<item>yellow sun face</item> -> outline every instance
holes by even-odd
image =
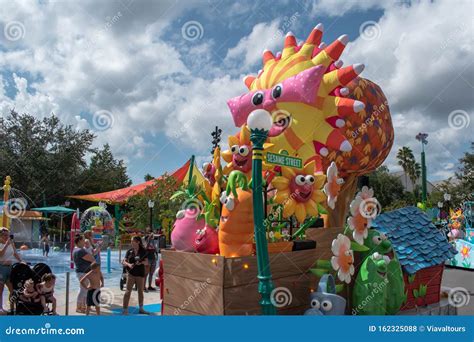
[[[315,167],[314,160],[306,165],[302,170],[298,170],[286,167],[282,167],[282,175],[274,178],[271,183],[276,190],[276,194],[274,200],[278,203],[283,205],[283,217],[287,218],[294,214],[299,223],[303,223],[307,216],[319,216],[318,203],[326,202],[326,196],[321,189],[326,181],[326,175],[314,173]]]

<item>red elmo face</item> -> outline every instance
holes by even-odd
[[[316,179],[311,175],[307,175],[299,174],[292,178],[290,182],[290,187],[291,195],[296,201],[300,203],[304,203],[308,201],[311,197],[313,193],[313,185]]]
[[[213,186],[215,182],[215,177],[216,167],[211,163],[204,163],[203,168],[203,175],[209,182],[211,186]]]
[[[251,152],[253,147],[246,145],[234,145],[231,147],[232,157],[232,162],[235,170],[241,171],[244,173],[250,172],[252,165],[252,156]]]

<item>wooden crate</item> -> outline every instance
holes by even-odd
[[[262,313],[259,305],[260,295],[258,291],[257,266],[257,260],[255,256],[235,258],[226,258],[221,256],[163,250],[162,254],[164,265],[164,315],[257,315]],[[316,249],[292,252],[269,254],[270,265],[275,288],[282,287],[289,290],[292,298],[291,303],[278,309],[278,314],[293,315],[303,314],[309,306],[309,296],[311,291],[315,289],[319,279],[308,272],[317,259],[328,259],[332,256],[331,244],[338,234],[343,232],[343,228],[318,228],[307,230],[306,237],[317,242]]]
[[[255,256],[235,258],[227,258],[220,256],[164,250],[162,254],[164,265],[164,315],[257,315],[261,313],[261,309],[259,305],[260,294],[258,293],[257,260]],[[316,260],[317,249],[274,254],[270,255],[270,266],[275,287],[284,287],[290,291],[292,299],[290,303],[278,309],[279,314],[301,314],[309,307],[309,294],[315,285],[308,271]]]

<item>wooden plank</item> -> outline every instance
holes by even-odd
[[[173,306],[168,304],[169,305],[164,306],[163,315],[170,316],[202,316],[201,314],[179,308]]]
[[[222,286],[223,282],[223,271],[224,257],[206,254],[184,252],[169,250],[163,250],[162,254],[164,266],[165,283],[167,281],[168,275],[172,275],[203,282],[207,282],[214,285]]]
[[[316,249],[274,254],[270,254],[270,266],[273,280],[294,275],[300,275],[306,273],[314,263],[318,252],[316,247]],[[255,256],[249,256],[238,258],[226,258],[224,265],[224,287],[241,286],[258,282],[257,275],[257,260]]]
[[[315,259],[323,259],[327,260],[331,258],[332,254],[331,249],[332,240],[336,239],[338,234],[343,234],[345,228],[341,227],[336,227],[334,228],[310,228],[306,230],[306,238],[317,242],[316,249],[318,252]]]
[[[205,315],[221,315],[224,313],[223,309],[224,305],[223,300],[223,290],[222,286],[214,285],[208,282],[203,282],[185,278],[170,274],[166,274],[164,284],[165,288],[164,293],[164,300],[165,306],[170,305],[182,310],[186,310]]]
[[[295,275],[274,280],[275,292],[274,298],[277,304],[282,306],[277,310],[284,311],[293,308],[299,308],[303,307],[308,308],[310,303],[309,299],[311,291],[312,279],[309,274],[304,274],[300,275]],[[258,283],[251,283],[243,286],[224,288],[225,315],[245,315],[260,314],[261,310],[259,303],[260,295],[258,292]]]

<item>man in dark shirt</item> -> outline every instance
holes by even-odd
[[[73,258],[77,277],[80,283],[80,279],[88,272],[90,271],[90,266],[95,260],[93,256],[87,252],[84,248],[84,239],[82,235],[77,235],[75,239],[75,243],[76,247],[73,253]],[[86,310],[87,288],[84,287],[80,284],[80,286],[77,298],[77,303],[76,312],[85,314]]]

